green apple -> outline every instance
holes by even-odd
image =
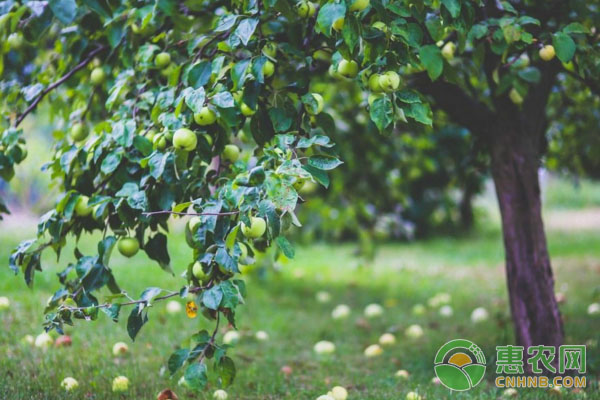
[[[146,132],[145,137],[151,142],[152,142],[157,133],[154,129],[151,129]]]
[[[324,107],[324,102],[323,98],[320,94],[316,93],[311,93],[312,97],[313,97],[317,104],[317,108],[318,109],[314,110],[310,107],[308,107],[305,103],[305,108],[307,113],[312,115],[316,115],[322,112]]]
[[[240,154],[240,150],[237,146],[232,144],[229,144],[225,146],[225,147],[222,154],[222,159],[229,162],[234,163],[238,160]]]
[[[381,21],[377,21],[373,23],[372,26],[375,29],[377,29],[385,33],[389,32],[388,31],[388,25]]]
[[[70,134],[71,138],[76,142],[78,142],[82,141],[86,139],[89,133],[86,126],[81,122],[77,122],[71,127]]]
[[[77,380],[72,377],[67,377],[63,379],[61,383],[61,387],[65,389],[68,392],[76,390],[79,386],[79,384]]]
[[[195,278],[202,282],[204,282],[208,277],[208,276],[204,271],[202,266],[200,262],[196,261],[193,266],[192,269],[192,273]]]
[[[377,93],[381,92],[383,90],[379,82],[379,80],[381,76],[380,74],[374,73],[369,77],[368,84],[369,88],[372,92]]]
[[[17,50],[21,49],[24,43],[24,39],[22,34],[20,33],[13,33],[8,36],[7,41],[8,44],[11,50]]]
[[[213,399],[218,400],[227,400],[228,398],[228,394],[225,390],[219,389],[220,390],[216,390],[213,394]]]
[[[187,151],[191,151],[195,149],[197,145],[197,139],[196,134],[189,129],[185,128],[181,128],[176,130],[173,137],[173,144],[175,148],[180,149]]]
[[[240,107],[240,110],[243,115],[248,117],[254,115],[256,111],[248,106],[246,103],[242,103]]]
[[[269,78],[270,77],[274,74],[275,66],[272,61],[267,60],[263,66],[262,69],[263,74],[265,78]]]
[[[167,141],[163,134],[159,134],[153,137],[153,148],[156,150],[160,150],[160,151],[164,150],[167,146]]]
[[[199,112],[194,114],[194,119],[197,124],[203,126],[210,125],[214,123],[216,121],[217,117],[215,112],[211,109],[205,106]]]
[[[298,15],[302,18],[308,18],[312,17],[315,13],[316,12],[316,8],[314,4],[312,2],[308,1],[301,1],[296,4],[296,10]]]
[[[117,246],[120,253],[126,257],[133,257],[139,250],[139,243],[137,239],[132,237],[122,237],[118,242]]]
[[[188,228],[192,234],[195,230],[200,225],[202,221],[200,217],[198,216],[193,216],[188,222]]]
[[[368,7],[370,3],[370,0],[354,0],[350,6],[349,9],[351,11],[361,11]]]
[[[75,215],[82,217],[85,217],[90,215],[92,211],[92,207],[88,206],[89,197],[84,195],[80,195],[77,201],[74,209]]]
[[[388,92],[393,92],[399,88],[400,81],[400,77],[396,72],[392,71],[388,71],[380,76],[379,80],[379,84],[383,91]]]
[[[171,57],[169,53],[165,52],[160,52],[162,53],[157,54],[155,58],[155,64],[157,68],[162,69],[167,67],[171,62]]]
[[[91,83],[95,86],[101,85],[105,80],[106,79],[106,75],[104,71],[101,67],[97,67],[92,70],[92,71],[90,75],[90,79]]]
[[[344,59],[339,62],[337,69],[337,72],[341,75],[347,78],[353,78],[357,76],[359,68],[357,63],[353,60],[348,60]]]
[[[522,104],[524,100],[520,93],[514,88],[512,88],[509,93],[509,97],[512,102],[517,105],[521,105]]]
[[[330,65],[328,71],[329,75],[333,78],[337,79],[341,79],[343,78],[342,75],[339,74],[335,68],[334,65]]]
[[[451,61],[454,57],[454,55],[456,48],[455,42],[449,41],[442,47],[441,53],[444,58],[448,61]]]
[[[20,162],[24,160],[27,157],[28,153],[27,149],[24,144],[18,144],[17,147],[19,148],[21,155],[19,160],[18,161]]]
[[[539,50],[539,55],[541,59],[545,61],[549,61],[553,59],[556,55],[554,46],[550,45],[546,45]]]
[[[113,356],[117,357],[127,353],[129,350],[127,344],[123,342],[116,342],[113,346],[112,350]]]
[[[329,62],[331,59],[331,53],[328,52],[328,51],[321,49],[317,49],[319,50],[315,50],[312,56],[314,59]]]
[[[298,192],[300,191],[305,184],[306,183],[306,179],[304,178],[297,178],[295,182],[293,184],[294,189]]]
[[[127,377],[123,376],[118,376],[113,379],[112,386],[112,391],[115,392],[124,392],[128,390],[129,386],[129,380]]]
[[[243,260],[247,258],[248,256],[248,250],[247,246],[243,243],[242,242],[238,242],[238,245],[240,249],[240,253],[239,260]]]
[[[277,51],[277,45],[273,42],[269,42],[263,46],[262,51],[265,55],[272,58],[276,57]]]
[[[259,217],[250,217],[250,226],[247,226],[242,222],[241,226],[242,230],[242,234],[246,237],[253,239],[259,238],[265,233],[266,229],[266,222],[263,218]]]
[[[345,21],[344,17],[340,17],[332,23],[332,29],[338,32],[342,30]]]

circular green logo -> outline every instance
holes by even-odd
[[[434,368],[437,376],[443,385],[452,390],[459,391],[469,390],[479,384],[483,378],[486,368],[486,359],[481,349],[474,343],[468,340],[462,339],[456,339],[448,342],[439,349],[434,360]]]

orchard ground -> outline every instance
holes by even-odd
[[[501,237],[496,217],[489,212],[475,232],[465,237],[432,239],[408,244],[382,244],[374,262],[358,269],[353,244],[298,247],[296,258],[262,276],[247,277],[249,297],[237,316],[241,337],[232,354],[238,367],[237,379],[229,389],[230,399],[314,399],[338,384],[349,389],[349,399],[403,399],[411,390],[428,399],[497,399],[503,392],[495,387],[495,346],[513,342],[504,274]],[[124,320],[116,324],[102,314],[96,322],[77,321],[76,329],[68,329],[73,341],[72,347],[40,349],[22,343],[23,336],[40,334],[43,305],[56,287],[57,264],[48,254],[44,263],[49,267],[37,275],[34,290],[27,289],[21,275],[15,277],[5,264],[12,247],[35,231],[35,221],[15,215],[0,224],[0,258],[4,267],[0,269],[0,295],[10,298],[11,308],[0,312],[0,399],[153,399],[160,390],[171,387],[181,398],[208,399],[219,386],[212,380],[206,393],[190,393],[177,385],[179,374],[171,378],[163,368],[174,344],[187,340],[190,332],[210,325],[200,318],[188,319],[183,310],[177,315],[167,314],[164,301],[154,304],[149,321],[133,344],[128,338]],[[600,371],[600,315],[588,316],[587,305],[600,300],[600,207],[600,189],[586,184],[578,191],[558,180],[546,194],[549,245],[556,277],[556,290],[567,298],[560,308],[566,325],[566,343],[587,344],[588,398],[600,398],[598,383]],[[486,380],[470,392],[454,393],[432,383],[434,354],[443,343],[453,338],[468,338],[481,346],[488,360]],[[111,262],[117,278],[134,297],[146,286],[177,288],[183,283],[178,276],[192,255],[177,224],[169,246],[176,277],[170,277],[142,254],[128,260],[115,253]],[[450,293],[453,317],[441,317],[438,308],[428,307],[424,315],[413,315],[414,304],[425,304],[438,293]],[[395,333],[397,341],[378,357],[366,358],[362,352],[385,332]],[[120,374],[130,378],[130,391],[116,396],[111,391],[111,380]],[[327,358],[314,354],[313,345],[322,339],[336,343],[336,352]],[[367,320],[362,312],[369,303],[379,303],[386,309],[382,316]],[[351,306],[351,315],[345,320],[332,320],[331,309],[341,303]],[[78,379],[80,389],[67,395],[59,384],[67,375]],[[473,324],[469,316],[476,307],[485,307],[489,312],[489,320]],[[425,334],[419,339],[408,339],[403,333],[410,324],[421,324]],[[542,389],[519,390],[519,398],[546,398],[550,395]],[[129,343],[129,353],[122,357],[112,356],[112,345],[120,340]],[[325,304],[315,298],[318,291],[327,291],[332,298]],[[268,341],[257,341],[253,336],[259,329],[268,333]],[[394,377],[399,368],[411,373],[407,380]],[[582,398],[581,394],[564,391],[564,398]],[[80,248],[91,250],[92,241],[83,239]],[[64,254],[63,264],[72,252],[72,244]],[[292,367],[289,376],[280,371],[285,366]],[[494,204],[488,196],[480,204]]]

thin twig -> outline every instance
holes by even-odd
[[[18,116],[15,122],[14,127],[18,126],[30,112],[32,112],[45,96],[50,92],[62,84],[66,81],[77,72],[86,66],[90,62],[92,61],[95,56],[106,48],[104,45],[103,45],[90,52],[86,58],[69,71],[58,80],[49,86],[39,94],[39,95],[27,108],[23,113]]]
[[[151,303],[147,300],[132,300],[127,302],[121,303],[114,303],[120,306],[126,306],[139,304],[144,303]],[[179,292],[173,292],[166,295],[154,298],[152,302],[162,301],[179,295]],[[200,286],[192,288],[188,291],[191,293],[196,293],[202,290],[208,289],[211,285],[211,282],[205,286]],[[71,311],[82,311],[88,308],[88,307],[77,307],[63,306],[63,310],[64,309]],[[112,303],[103,303],[105,304],[100,304],[90,307],[94,308],[107,308],[112,306]],[[76,293],[80,290],[78,289]]]
[[[203,360],[206,354],[207,349],[211,346],[214,345],[215,341],[216,335],[218,332],[220,321],[220,314],[217,310],[216,326],[213,332],[209,341],[204,348],[201,353],[198,359],[198,361],[200,364]]]
[[[148,216],[152,215],[169,214],[184,216],[220,216],[235,215],[240,213],[240,211],[235,211],[219,213],[210,213],[212,212],[204,213],[194,213],[178,212],[167,210],[159,210],[161,211],[145,212],[142,214]]]

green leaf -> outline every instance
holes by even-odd
[[[334,146],[334,144],[330,142],[330,138],[328,136],[320,135],[314,135],[309,138],[303,137],[299,139],[296,148],[308,148],[314,145],[316,145],[324,147],[329,148]]]
[[[168,363],[167,363],[169,371],[172,375],[180,368],[181,368],[187,359],[190,352],[188,348],[182,348],[184,349],[179,349],[172,353],[168,360]]]
[[[146,157],[152,153],[152,144],[146,137],[139,135],[137,135],[133,137],[133,145],[142,155]]]
[[[248,18],[241,21],[233,34],[238,37],[246,47],[255,30],[259,21],[257,18]]]
[[[314,179],[319,183],[326,188],[330,187],[329,186],[330,181],[328,176],[326,172],[322,170],[313,167],[309,165],[304,165],[303,168],[304,169],[311,174]]]
[[[520,70],[519,69],[518,75],[524,80],[528,82],[534,83],[538,83],[539,82],[541,78],[541,74],[538,68],[534,67],[527,67],[527,68]]]
[[[382,97],[378,98],[371,104],[370,109],[370,117],[380,132],[384,131],[393,121],[393,116],[394,112],[392,103],[388,95],[383,95]]]
[[[205,85],[209,82],[212,71],[212,64],[207,61],[203,61],[192,66],[187,74],[187,83],[194,88],[198,88]]]
[[[98,255],[103,265],[108,266],[110,257],[113,249],[117,241],[114,236],[109,236],[101,240],[98,244]]]
[[[324,155],[316,155],[309,158],[307,163],[311,166],[317,168],[321,170],[332,170],[343,163],[337,158],[332,156]]]
[[[223,298],[223,293],[221,290],[220,286],[217,285],[204,292],[202,296],[202,303],[208,308],[212,310],[218,310],[219,307]]]
[[[342,36],[346,44],[352,53],[359,43],[360,33],[360,27],[359,22],[354,15],[349,15],[346,19],[342,31]]]
[[[276,238],[276,242],[279,247],[287,258],[292,259],[293,259],[295,255],[295,251],[291,243],[283,236],[280,236]]]
[[[233,82],[233,91],[243,86],[246,79],[246,72],[251,61],[250,59],[245,59],[236,63],[231,70],[231,78]]]
[[[110,174],[117,169],[122,160],[123,154],[123,149],[118,149],[108,154],[104,160],[102,161],[101,168],[102,173],[106,175]]]
[[[560,61],[566,63],[570,61],[573,57],[575,53],[576,49],[576,45],[572,38],[568,35],[562,32],[557,32],[553,37],[553,44],[556,50],[556,54]]]
[[[143,211],[148,211],[148,200],[145,192],[143,191],[138,191],[127,198],[127,203],[131,208]]]
[[[228,280],[220,283],[219,285],[223,294],[223,300],[221,304],[222,307],[227,308],[233,310],[235,309],[237,305],[244,301],[240,292],[236,286],[230,281],[232,280]]]
[[[442,0],[442,3],[450,13],[454,19],[460,15],[461,5],[459,1],[457,0]]]
[[[425,103],[426,104],[420,103],[414,103],[403,109],[406,117],[412,118],[418,122],[431,126],[432,124],[432,113],[429,104]]]
[[[268,113],[270,118],[274,129],[276,133],[282,133],[287,131],[292,127],[293,119],[285,109],[280,107],[276,107],[274,108],[269,108]]]
[[[202,363],[196,362],[189,365],[186,369],[184,376],[185,381],[190,389],[198,391],[203,390],[207,383],[207,366]]]
[[[234,258],[230,255],[224,247],[219,247],[216,253],[214,260],[217,264],[221,266],[225,269],[231,272],[238,273],[240,272],[238,268],[237,263]]]
[[[563,32],[567,34],[573,33],[577,34],[582,33],[588,34],[590,30],[580,23],[576,22],[574,22],[569,24],[562,29]]]
[[[143,311],[143,306],[137,304],[132,310],[128,318],[127,325],[127,330],[130,337],[134,342],[137,335],[145,323],[148,322],[147,312]]]
[[[444,27],[442,26],[441,19],[437,16],[430,15],[432,16],[428,16],[425,22],[426,27],[431,36],[434,41],[438,41],[443,39],[445,34],[444,31]]]
[[[48,4],[53,13],[62,23],[66,25],[70,24],[74,21],[76,14],[77,10],[77,6],[75,0],[50,0]]]
[[[328,3],[322,6],[319,11],[317,18],[317,27],[320,32],[329,37],[331,33],[333,22],[341,18],[345,17],[346,11],[346,6],[344,2],[340,3]]]
[[[435,45],[428,45],[420,48],[419,53],[420,58],[423,65],[427,70],[429,76],[431,80],[436,80],[441,74],[443,70],[443,58],[440,49]]]
[[[107,315],[115,322],[118,322],[118,318],[120,313],[121,306],[118,304],[111,304],[110,307],[102,307],[101,310]]]
[[[221,32],[226,31],[233,27],[233,26],[236,22],[239,16],[238,15],[224,14],[220,19],[215,29],[213,30],[216,32]]]
[[[157,233],[156,235],[149,239],[144,247],[144,249],[150,258],[158,262],[162,269],[172,274],[174,274],[170,266],[170,257],[168,253],[167,244],[167,237],[161,233]]]
[[[234,100],[230,92],[226,91],[224,91],[217,94],[212,98],[211,103],[221,108],[230,108],[234,107]]]
[[[405,89],[402,90],[396,93],[396,98],[402,102],[407,103],[421,103],[422,101],[419,95],[416,91]]]
[[[468,34],[468,39],[472,41],[475,39],[480,39],[486,35],[488,31],[488,27],[486,25],[480,24],[476,24],[471,27],[471,28]]]
[[[162,289],[157,287],[150,287],[145,289],[142,293],[139,300],[143,300],[149,303],[157,296],[162,292]]]
[[[198,89],[194,89],[189,87],[184,90],[184,96],[186,105],[195,113],[198,113],[203,108],[205,100],[205,92],[203,87],[199,87]]]
[[[220,382],[222,387],[226,387],[230,386],[233,382],[235,378],[236,374],[236,369],[235,364],[231,358],[225,356],[220,358],[219,362],[216,365],[216,372],[219,377]]]

